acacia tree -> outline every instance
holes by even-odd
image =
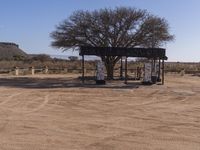
[[[74,50],[79,50],[80,46],[105,47],[123,47],[127,48],[142,47],[157,47],[162,46],[163,43],[173,40],[173,35],[170,35],[168,23],[165,19],[157,17],[148,13],[147,11],[133,8],[120,7],[113,9],[104,9],[96,10],[91,12],[87,11],[75,11],[69,18],[65,20],[57,26],[55,31],[51,33],[51,37],[55,40],[52,42],[52,46],[58,48],[65,50],[73,49]],[[107,77],[111,79],[113,78],[113,72],[115,64],[121,59],[117,56],[100,56],[105,65],[107,72]]]

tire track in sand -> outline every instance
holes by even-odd
[[[19,108],[15,109],[17,108],[10,110],[13,112],[23,114],[27,114],[32,113],[38,111],[42,109],[46,106],[49,101],[49,96],[47,95],[45,95],[44,100],[42,103],[35,108],[31,109],[28,108],[27,110],[23,110]]]
[[[1,106],[7,103],[13,98],[17,96],[23,94],[21,93],[17,93],[15,94],[14,94],[10,96],[5,100],[2,102],[0,102],[0,106]]]
[[[22,109],[19,105],[18,108],[14,107],[16,108],[12,108],[6,107],[6,104],[11,101],[11,99],[17,96],[19,96],[23,94],[21,93],[16,93],[18,94],[14,94],[8,97],[7,99],[0,103],[0,108],[5,109],[3,110],[8,110],[15,113],[21,113],[25,114],[35,112],[42,109],[43,108],[44,108],[49,101],[49,97],[48,94],[44,96],[44,99],[42,103],[40,105],[39,103],[37,107],[30,110],[27,109],[29,109],[31,108],[25,108],[26,110],[22,110]],[[20,104],[19,102],[18,104]]]

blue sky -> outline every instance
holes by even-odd
[[[61,22],[69,16],[73,11],[78,10],[93,10],[106,7],[110,8],[114,8],[118,6],[124,6],[135,7],[141,9],[145,9],[151,13],[160,17],[164,17],[168,22],[170,26],[170,33],[175,35],[175,41],[170,43],[163,47],[166,48],[169,61],[183,61],[200,62],[200,0],[0,0],[0,41],[6,41],[18,43],[23,50],[28,53],[43,53],[57,55],[74,55],[77,53],[67,52],[62,53],[60,50],[51,47],[50,44],[52,40],[49,36],[50,33],[55,30],[56,25]]]

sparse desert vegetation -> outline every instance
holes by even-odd
[[[64,69],[68,69],[69,73],[74,71],[81,72],[81,60],[67,60],[59,59],[55,58],[53,59],[48,56],[42,55],[38,55],[38,56],[30,58],[26,60],[8,60],[10,61],[4,60],[0,61],[0,73],[8,73],[14,69],[16,67],[18,67],[22,69],[27,69],[31,67],[35,67],[37,69],[43,69],[47,66],[51,71],[49,71],[49,73],[62,74]],[[191,74],[195,75],[200,73],[200,63],[180,62],[166,62],[165,65],[165,72],[168,73],[175,73],[180,74],[183,69],[185,74]],[[143,67],[143,61],[139,61],[138,60],[134,61],[130,61],[128,62],[128,66],[129,72],[130,72],[138,67]],[[89,60],[91,61],[85,61],[85,68],[89,70],[86,72],[91,72],[93,76],[93,73],[96,68],[96,61]],[[116,64],[115,68],[115,72],[119,72],[120,64],[120,62]],[[39,74],[43,71],[38,71]]]

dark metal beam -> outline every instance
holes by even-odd
[[[150,59],[153,58],[167,59],[167,57],[165,55],[165,49],[159,48],[134,48],[116,47],[86,47],[82,46],[81,48],[80,46],[80,55],[88,55],[105,56],[119,56],[136,57],[145,57]]]

